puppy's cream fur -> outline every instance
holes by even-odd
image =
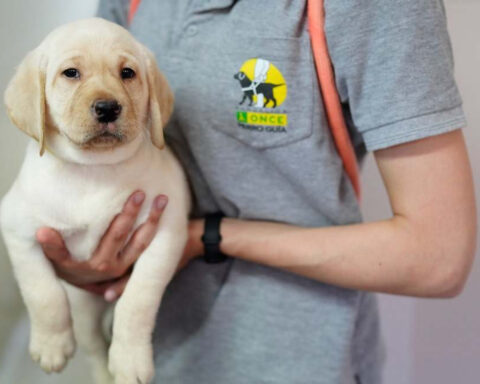
[[[187,236],[189,201],[188,187],[181,167],[168,148],[164,148],[163,127],[172,112],[173,97],[166,81],[157,68],[153,55],[123,28],[101,19],[88,19],[66,25],[52,32],[20,65],[5,94],[8,114],[15,125],[37,141],[30,142],[22,168],[14,184],[2,201],[0,215],[2,230],[17,280],[31,319],[30,353],[45,371],[60,371],[75,351],[75,338],[91,357],[97,383],[133,384],[150,382],[154,373],[151,339],[156,313],[166,286],[172,277],[182,254]],[[135,265],[132,275],[122,296],[117,302],[114,314],[113,337],[109,352],[101,331],[101,318],[106,306],[104,300],[60,282],[35,239],[37,228],[48,226],[60,231],[72,256],[83,261],[90,257],[115,214],[119,213],[128,196],[136,189],[143,189],[147,195],[137,225],[145,220],[155,194],[163,193],[169,197],[169,203],[162,216],[157,234]],[[108,129],[114,129],[117,138],[98,136],[107,125],[101,125],[92,114],[91,107],[94,100],[115,99],[123,106],[120,116]],[[121,79],[121,70],[127,67],[133,69],[137,75],[131,79]],[[62,73],[69,68],[77,68],[80,78],[68,78]]]

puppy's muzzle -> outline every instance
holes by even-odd
[[[98,122],[103,123],[108,123],[115,122],[118,118],[122,110],[122,106],[118,102],[117,100],[97,100],[91,105],[91,110],[94,116]]]

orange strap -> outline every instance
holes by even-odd
[[[132,21],[139,5],[141,1],[142,0],[130,0],[130,3],[128,15],[128,24],[131,24]]]
[[[338,153],[342,159],[345,170],[350,179],[359,202],[361,199],[361,192],[359,172],[355,153],[347,128],[342,111],[340,100],[336,87],[331,61],[328,50],[324,27],[325,21],[325,13],[323,4],[323,0],[308,0],[308,20],[312,46],[317,72],[318,79],[330,128]]]
[[[340,100],[336,87],[331,61],[328,50],[324,27],[325,21],[325,14],[323,0],[308,0],[308,19],[311,41],[317,72],[318,79],[323,98],[324,104],[329,125],[336,147],[337,151],[343,162],[344,168],[351,181],[359,202],[361,199],[361,190],[359,173],[356,156],[347,128],[342,111]],[[141,1],[141,0],[131,0],[128,15],[128,21],[130,24]]]

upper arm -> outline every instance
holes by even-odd
[[[430,257],[433,263],[439,265],[445,274],[462,285],[465,281],[474,257],[477,231],[475,197],[471,169],[461,129],[451,132],[375,151],[375,158],[387,191],[394,216],[405,224],[404,228],[410,232],[411,236],[426,257]]]
[[[428,266],[440,276],[436,281],[449,280],[462,283],[469,271],[474,252],[476,232],[476,214],[471,171],[461,129],[467,123],[461,106],[462,102],[454,77],[454,65],[443,0],[386,0],[346,1],[325,0],[326,35],[340,98],[345,107],[351,130],[361,138],[367,150],[373,151],[389,196],[397,229],[407,231],[408,238],[414,245],[413,251],[422,257]]]
[[[461,99],[454,77],[453,58],[442,0],[368,0],[362,1],[348,0],[342,1],[326,0],[326,32],[329,50],[335,71],[336,83],[341,100],[350,116],[351,130],[360,135],[367,149],[372,151],[446,132],[467,125],[461,106]]]

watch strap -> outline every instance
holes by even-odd
[[[222,239],[220,232],[220,227],[221,221],[224,216],[222,213],[213,213],[215,214],[210,214],[205,217],[204,233],[201,239],[204,245],[204,261],[211,264],[216,263],[224,262],[227,258],[220,250],[220,243]]]

